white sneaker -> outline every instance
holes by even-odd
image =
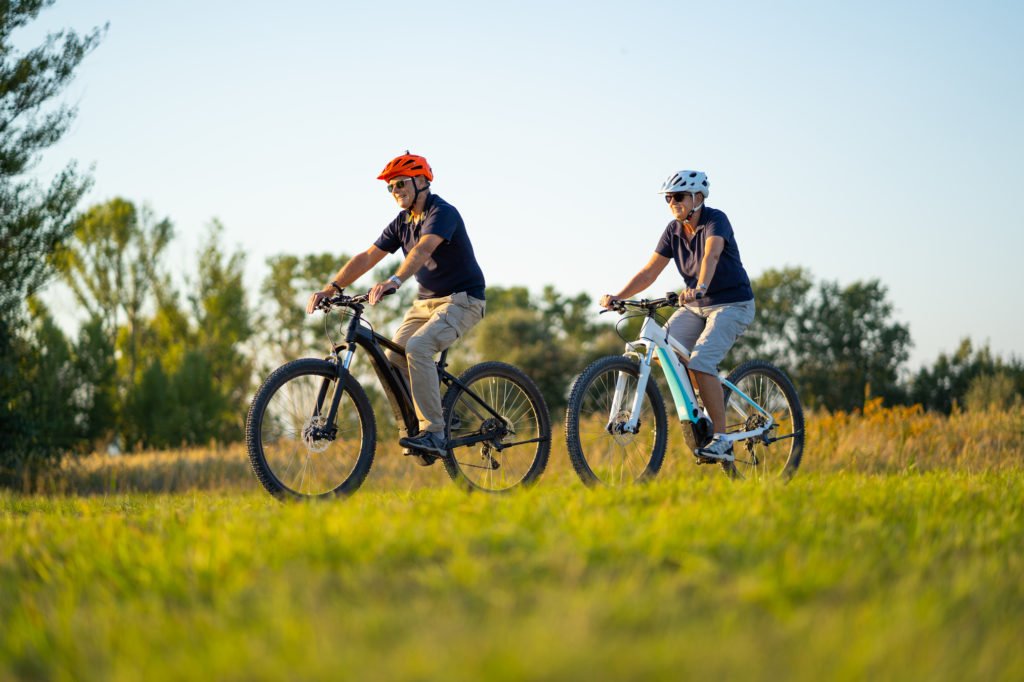
[[[700,458],[716,461],[734,461],[732,442],[720,438],[716,435],[711,442],[704,447],[695,450],[695,454]]]

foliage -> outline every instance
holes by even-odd
[[[955,352],[951,354],[940,353],[934,365],[920,369],[910,383],[910,399],[926,407],[948,413],[953,410],[955,405],[963,402],[974,385],[976,394],[983,386],[1006,393],[992,397],[997,402],[1006,403],[1012,400],[1011,394],[1018,396],[1024,395],[1024,362],[1015,358],[1007,360],[994,356],[987,344],[976,349],[969,338],[964,338]],[[1006,378],[997,384],[981,378],[1001,375]],[[986,401],[977,393],[973,399],[975,406]],[[975,383],[986,380],[987,384]]]
[[[140,350],[140,340],[144,309],[154,292],[162,288],[167,278],[160,273],[161,257],[174,235],[173,227],[169,219],[157,220],[150,208],[137,209],[134,204],[122,198],[115,198],[105,203],[92,206],[75,220],[73,238],[58,252],[56,261],[65,282],[73,293],[78,304],[94,319],[101,321],[103,331],[113,338],[124,325],[126,333],[121,353],[128,365],[122,375],[130,381],[135,376]]]
[[[809,271],[799,267],[788,267],[781,270],[769,269],[751,282],[755,297],[756,313],[755,321],[738,341],[724,367],[733,367],[752,359],[762,359],[784,367],[795,368],[801,360],[796,354],[797,342],[800,331],[800,321],[808,316],[809,297],[813,287],[813,280]]]
[[[564,408],[571,379],[595,358],[621,351],[622,343],[612,331],[595,321],[596,308],[585,293],[570,297],[559,294],[549,285],[542,293],[539,302],[535,303],[523,287],[506,288],[488,287],[487,315],[471,336],[475,356],[482,359],[506,361],[520,368],[538,384],[550,409],[557,410]]]
[[[973,412],[991,410],[1005,410],[1021,403],[1021,392],[1012,376],[1007,371],[999,371],[993,374],[984,374],[976,376],[971,382],[964,398],[964,404],[966,409]]]
[[[253,367],[250,354],[242,350],[253,334],[244,282],[244,256],[240,251],[227,256],[221,248],[223,228],[216,220],[210,227],[199,254],[197,276],[188,295],[188,311],[182,308],[167,283],[155,314],[138,334],[145,347],[152,349],[136,371],[128,375],[129,383],[121,423],[123,443],[127,449],[159,447],[237,440],[241,438],[245,405],[253,385]],[[127,334],[123,328],[118,345],[125,346]]]
[[[75,108],[54,103],[86,55],[98,45],[102,32],[97,29],[82,37],[70,30],[49,35],[40,46],[19,54],[11,45],[11,34],[37,18],[40,10],[53,4],[53,0],[23,0],[0,3],[0,485],[26,476],[30,478],[58,458],[70,432],[54,434],[65,427],[55,425],[52,418],[63,402],[44,406],[30,389],[30,377],[39,377],[40,367],[61,357],[60,344],[50,350],[32,335],[37,331],[49,334],[53,329],[31,325],[26,313],[25,300],[43,286],[53,273],[50,257],[71,232],[71,214],[89,185],[88,178],[78,173],[73,162],[57,173],[47,187],[27,177],[44,151],[61,139],[74,118]]]

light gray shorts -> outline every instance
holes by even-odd
[[[690,350],[689,370],[718,375],[718,366],[735,342],[753,320],[755,313],[754,299],[742,302],[705,306],[689,304],[672,315],[667,323],[670,336]]]

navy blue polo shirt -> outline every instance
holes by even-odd
[[[416,225],[411,224],[409,211],[403,210],[384,230],[373,245],[389,253],[395,253],[400,246],[406,256],[423,235],[434,234],[445,240],[437,246],[425,264],[415,275],[419,285],[418,299],[438,298],[461,292],[478,299],[485,300],[485,280],[477,261],[462,218],[456,209],[437,195],[431,194],[426,201],[424,219]]]
[[[705,295],[698,303],[703,306],[747,301],[754,299],[749,279],[742,264],[739,251],[731,224],[725,213],[704,205],[701,210],[699,220],[693,236],[688,238],[681,222],[674,220],[669,223],[662,235],[655,250],[661,256],[673,259],[688,288],[696,287],[708,237],[716,236],[724,239],[724,248]]]

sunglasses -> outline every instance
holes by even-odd
[[[406,184],[411,184],[411,180],[400,180],[393,183],[387,184],[387,189],[389,193],[394,193],[395,190],[400,190],[405,188]]]
[[[688,196],[692,197],[692,193],[684,192],[674,192],[676,193],[666,194],[664,198],[666,202],[670,204],[674,202],[677,203],[682,203]]]

